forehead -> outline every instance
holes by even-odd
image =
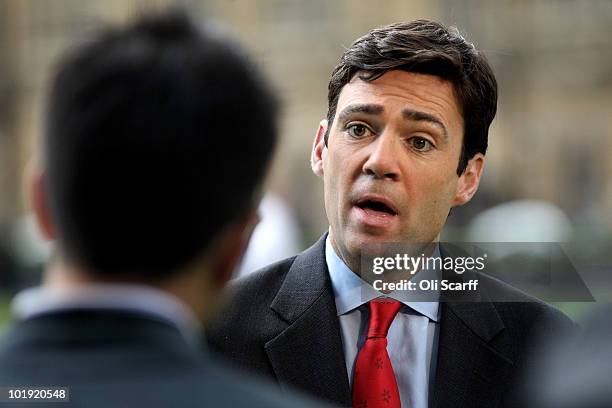
[[[376,80],[368,82],[361,80],[357,74],[343,87],[339,97],[336,112],[336,116],[347,106],[355,104],[378,104],[384,107],[384,115],[401,115],[401,110],[408,109],[423,112],[435,116],[444,123],[447,128],[462,131],[463,127],[463,120],[455,94],[453,84],[436,76],[402,71],[394,70],[386,73]]]

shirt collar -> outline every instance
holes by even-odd
[[[146,285],[124,284],[89,284],[71,288],[53,289],[43,286],[27,289],[19,293],[14,299],[11,306],[13,315],[20,320],[27,320],[38,316],[74,310],[85,310],[89,309],[102,310],[137,312],[167,321],[177,327],[188,341],[197,341],[202,332],[202,325],[193,312],[178,298],[169,293]]]
[[[338,316],[345,314],[378,297],[382,296],[386,296],[397,300],[433,321],[438,322],[439,318],[439,293],[434,294],[435,301],[414,301],[411,297],[411,293],[407,291],[394,291],[388,294],[384,294],[376,290],[369,284],[363,280],[356,274],[352,272],[336,253],[331,244],[329,236],[326,239],[325,255],[335,299]],[[413,278],[414,280],[431,279],[435,279],[439,275],[436,270],[422,270]],[[441,256],[437,245],[431,257]]]

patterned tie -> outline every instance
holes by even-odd
[[[354,408],[401,408],[400,398],[395,376],[386,347],[387,341],[386,337],[391,324],[401,307],[400,302],[386,298],[379,298],[369,302],[371,312],[366,340],[358,354],[354,372],[352,398]]]

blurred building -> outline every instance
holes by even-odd
[[[593,240],[598,254],[607,254],[612,246],[612,141],[612,12],[612,2],[595,0],[579,2],[542,0],[493,2],[484,0],[386,1],[383,6],[373,6],[371,2],[353,1],[210,0],[191,2],[195,12],[215,25],[227,27],[252,51],[258,61],[275,81],[283,99],[283,138],[271,176],[271,186],[290,202],[305,229],[303,242],[311,242],[326,228],[321,181],[311,174],[309,163],[310,148],[319,120],[325,116],[328,77],[345,46],[373,27],[397,21],[425,17],[457,25],[462,33],[488,55],[499,80],[500,92],[498,115],[492,129],[484,179],[479,193],[470,205],[454,210],[450,222],[451,237],[461,237],[464,228],[475,213],[508,200],[533,199],[549,202],[564,211],[578,228],[577,235]],[[68,45],[86,39],[88,32],[104,20],[121,21],[142,10],[167,5],[170,1],[80,0],[0,0],[0,226],[11,224],[27,211],[21,190],[21,174],[32,152],[33,141],[41,132],[41,97],[58,53]]]

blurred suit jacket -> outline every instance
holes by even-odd
[[[325,234],[315,245],[295,257],[277,263],[236,281],[231,288],[232,300],[226,309],[206,331],[210,348],[242,368],[247,368],[274,379],[283,387],[292,386],[342,406],[351,406],[351,395],[334,296],[325,259]],[[529,362],[529,356],[536,347],[538,334],[551,330],[571,330],[575,325],[559,311],[497,280],[478,274],[480,282],[473,299],[456,301],[450,297],[440,302],[441,318],[438,332],[436,376],[430,396],[430,405],[436,407],[516,407],[516,384]],[[468,272],[460,275],[451,272],[450,279],[469,280],[476,277]],[[491,302],[488,294],[500,295],[514,302]],[[442,256],[451,256],[441,248]]]
[[[161,320],[130,312],[101,310],[77,310],[51,313],[15,323],[0,341],[0,387],[56,386],[70,388],[70,403],[44,404],[44,406],[77,407],[268,407],[307,406],[303,402],[286,397],[279,398],[277,388],[254,383],[249,379],[239,377],[209,360],[193,344],[189,344],[176,327]],[[41,406],[40,402],[28,403],[18,402],[14,407]]]

